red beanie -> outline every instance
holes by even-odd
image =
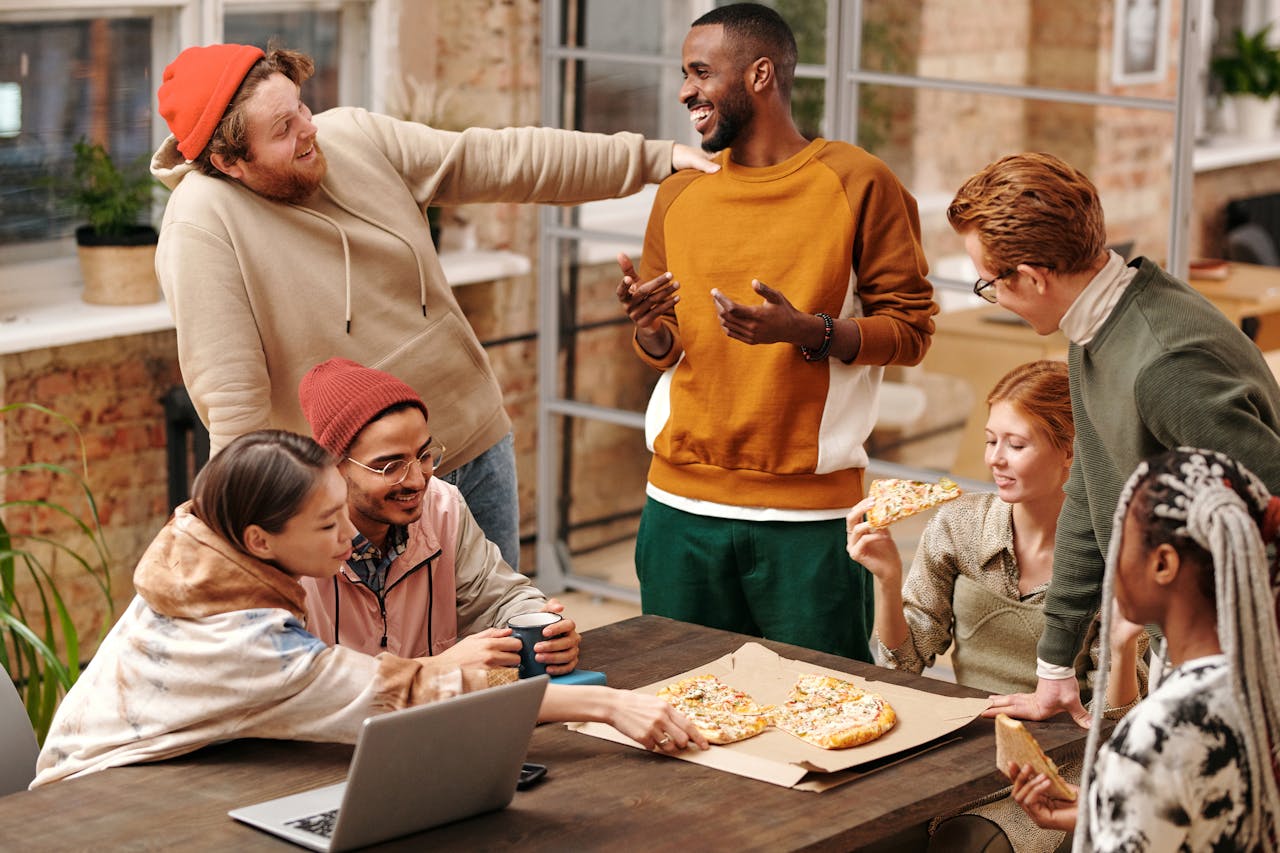
[[[194,160],[204,150],[232,99],[252,66],[265,55],[261,49],[252,45],[219,44],[187,48],[165,69],[158,92],[159,111],[178,142],[178,149],[187,160]]]
[[[397,404],[408,403],[417,405],[427,417],[427,407],[418,394],[403,381],[385,372],[365,367],[348,359],[332,358],[310,369],[301,381],[298,394],[302,409],[316,441],[336,455],[344,455],[360,431],[386,409]]]

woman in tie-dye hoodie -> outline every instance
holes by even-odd
[[[346,485],[330,454],[308,437],[266,429],[240,437],[215,456],[196,478],[192,500],[179,508],[142,557],[133,577],[137,594],[59,707],[41,752],[33,787],[111,767],[174,757],[218,741],[250,737],[354,743],[361,722],[368,716],[484,688],[498,671],[462,670],[429,657],[408,659],[384,653],[374,657],[323,642],[305,630],[305,596],[299,577],[330,577],[350,554],[354,528],[347,515]],[[609,723],[640,742],[669,751],[705,741],[688,721],[656,697],[600,687],[549,685],[540,720],[594,720]]]

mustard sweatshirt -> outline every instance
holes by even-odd
[[[650,401],[647,432],[653,455],[649,484],[675,496],[736,506],[799,510],[844,509],[861,499],[867,457],[863,444],[874,425],[883,364],[918,364],[928,348],[935,314],[915,201],[883,162],[853,145],[819,139],[783,163],[754,169],[734,164],[728,150],[717,160],[724,168],[713,175],[683,171],[660,186],[649,221],[639,273],[645,282],[669,270],[681,285],[681,300],[664,320],[674,335],[673,348],[659,360],[634,347],[642,359],[665,372]],[[763,299],[750,288],[753,278],[781,291],[799,311],[856,319],[862,336],[861,349],[850,365],[831,360],[808,363],[792,344],[749,345],[728,338],[720,327],[711,291],[714,287],[738,303],[759,304]]]

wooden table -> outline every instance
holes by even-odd
[[[1247,318],[1260,318],[1280,312],[1280,268],[1234,262],[1229,262],[1227,278],[1219,280],[1191,278],[1189,283],[1238,325]]]
[[[880,840],[1002,787],[1005,780],[995,771],[993,723],[979,718],[957,731],[958,738],[824,793],[796,791],[545,725],[535,731],[528,759],[550,767],[546,781],[517,795],[509,808],[378,846],[379,850],[467,850],[510,849],[564,851],[601,849],[692,850],[848,850]],[[88,849],[297,850],[292,845],[233,821],[225,814],[230,808],[342,780],[352,749],[341,745],[247,740],[205,749],[179,759],[106,771],[0,799],[0,837],[19,850]],[[754,638],[645,615],[585,633],[582,666],[605,671],[613,686],[635,687],[696,667],[732,651]],[[761,641],[784,656],[952,696],[975,696],[976,691],[783,644]],[[1064,714],[1051,722],[1028,724],[1049,752],[1058,756],[1086,735]]]
[[[943,313],[935,317],[935,330],[930,348],[922,364],[925,370],[954,376],[969,385],[972,396],[951,474],[975,480],[990,481],[992,475],[983,461],[987,412],[986,398],[999,379],[1015,366],[1040,359],[1065,360],[1068,346],[1066,339],[1059,330],[1043,337],[1008,310],[995,305],[985,305],[974,308]]]

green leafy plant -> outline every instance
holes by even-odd
[[[1252,34],[1247,34],[1240,30],[1235,31],[1232,52],[1214,58],[1210,65],[1211,72],[1221,85],[1225,95],[1254,95],[1265,99],[1280,94],[1280,52],[1270,44],[1270,24]]]
[[[101,144],[82,139],[74,144],[74,157],[71,176],[64,189],[66,199],[98,235],[105,237],[119,236],[139,227],[150,204],[152,191],[158,184],[149,174],[145,155],[124,167],[119,167]]]
[[[107,616],[103,621],[103,635],[111,623],[112,603],[107,550],[94,497],[87,483],[87,458],[83,439],[75,425],[64,416],[34,403],[15,403],[0,407],[0,415],[21,409],[43,413],[63,422],[75,433],[81,456],[81,474],[59,464],[36,462],[0,468],[0,478],[23,476],[28,472],[44,472],[73,483],[76,492],[83,494],[89,522],[63,503],[47,499],[0,500],[0,663],[16,683],[39,741],[44,741],[60,696],[73,685],[81,669],[81,639],[59,585],[84,572],[101,593]],[[16,530],[8,521],[15,513],[37,518],[41,514],[68,520],[62,524],[79,533],[89,542],[81,550],[42,532]],[[37,604],[27,609],[17,587],[22,581]],[[60,568],[55,577],[49,556],[72,566],[72,573]]]

